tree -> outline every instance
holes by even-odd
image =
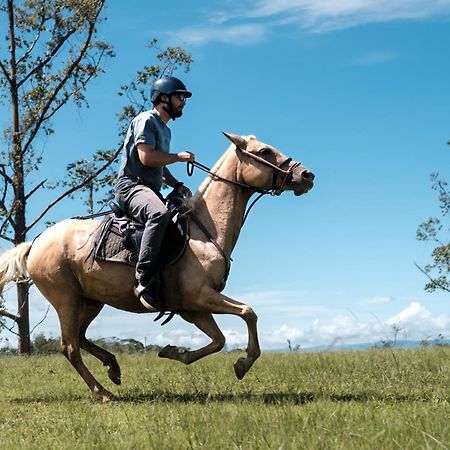
[[[417,232],[417,239],[430,242],[435,246],[431,252],[432,262],[422,267],[416,264],[420,271],[426,275],[429,281],[425,286],[425,290],[432,292],[436,290],[442,290],[450,293],[450,242],[448,222],[448,216],[450,209],[450,189],[447,181],[441,178],[438,173],[431,174],[432,187],[438,194],[438,198],[441,217],[431,217],[419,226]]]
[[[0,193],[0,238],[16,245],[24,242],[32,229],[49,210],[64,198],[86,185],[86,179],[68,189],[52,202],[37,217],[27,220],[27,205],[45,185],[46,179],[30,187],[26,177],[40,166],[43,157],[35,150],[39,137],[52,135],[51,121],[64,105],[71,101],[80,106],[86,103],[85,93],[89,82],[103,72],[102,65],[105,58],[113,56],[112,49],[108,43],[96,39],[96,28],[101,19],[104,0],[7,0],[0,7],[0,12],[6,15],[7,33],[5,37],[8,47],[4,55],[0,47],[0,100],[9,102],[11,109],[11,124],[5,131],[6,149],[0,153],[0,175],[3,181],[3,187]],[[0,315],[13,320],[18,325],[19,352],[30,353],[28,292],[29,286],[27,280],[17,284],[18,312],[14,314],[0,309]]]
[[[115,150],[97,150],[90,159],[77,160],[67,166],[67,175],[61,180],[49,184],[44,179],[31,188],[27,184],[27,176],[32,170],[36,170],[42,161],[42,157],[33,150],[39,135],[50,136],[53,132],[50,121],[61,108],[71,100],[79,106],[87,103],[85,94],[88,82],[103,72],[102,65],[105,58],[114,56],[109,44],[96,40],[96,25],[101,21],[100,16],[105,0],[26,0],[20,1],[7,0],[6,5],[0,6],[0,11],[7,14],[8,30],[9,58],[0,57],[0,99],[8,98],[11,106],[11,125],[5,132],[6,150],[0,153],[0,176],[4,182],[3,190],[0,194],[0,238],[17,245],[25,241],[29,232],[53,207],[66,197],[82,196],[89,212],[93,212],[95,204],[101,205],[110,199],[115,172],[112,167],[121,149],[121,142]],[[187,72],[192,61],[191,56],[179,47],[162,50],[157,47],[158,40],[153,39],[148,47],[156,53],[157,64],[144,67],[130,84],[122,86],[119,93],[129,102],[119,115],[119,126],[121,141],[130,118],[144,109],[144,105],[148,104],[149,84],[154,79],[182,68]],[[3,309],[0,297],[0,330],[6,318],[10,319],[18,326],[19,348],[20,353],[29,353],[31,349],[28,298],[29,286],[27,280],[17,284],[18,312],[14,314]],[[30,221],[26,220],[27,204],[42,189],[54,189],[61,186],[65,190]],[[95,203],[93,195],[100,191],[104,196]]]

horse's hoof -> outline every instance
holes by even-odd
[[[120,385],[121,383],[121,374],[111,369],[109,369],[108,372],[108,376],[111,381],[117,385]]]
[[[108,392],[108,393],[103,394],[102,399],[102,403],[108,403],[112,401],[116,401],[117,399],[113,394]]]
[[[234,365],[234,369],[236,377],[240,380],[244,377],[248,370],[245,358],[239,358]]]

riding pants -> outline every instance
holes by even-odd
[[[116,186],[115,197],[118,203],[130,218],[144,225],[144,229],[136,269],[136,277],[140,285],[144,287],[148,286],[150,282],[157,272],[157,263],[166,228],[170,219],[170,214],[162,200],[162,196],[157,194],[149,187],[137,181],[121,178]]]

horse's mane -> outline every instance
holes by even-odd
[[[198,190],[193,197],[185,202],[186,208],[193,210],[196,202],[199,197],[203,197],[207,191],[213,180],[213,177],[207,176],[201,184]],[[211,173],[218,173],[236,146],[232,143],[217,161],[211,169]],[[255,135],[250,135],[246,136],[242,137],[247,140],[256,139]]]

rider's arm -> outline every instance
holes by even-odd
[[[194,160],[194,155],[188,152],[172,153],[167,153],[156,150],[153,145],[143,143],[139,143],[137,146],[138,154],[140,162],[145,166],[154,167],[161,167],[177,162],[189,162]]]

